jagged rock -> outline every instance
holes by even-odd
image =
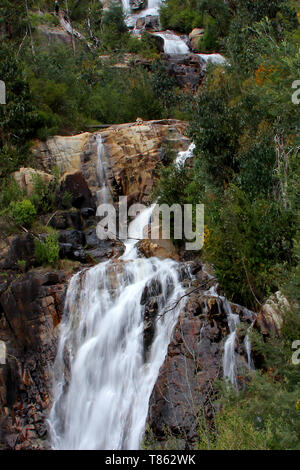
[[[37,162],[40,166],[40,169],[48,172],[56,166],[58,167],[62,176],[66,173],[72,173],[80,170],[81,166],[81,154],[90,137],[91,133],[84,133],[73,136],[55,136],[50,138],[45,142],[36,141],[33,150],[33,152],[36,157]]]
[[[47,186],[53,179],[54,181],[54,176],[43,171],[32,169],[34,168],[21,168],[13,174],[14,179],[22,190],[26,191],[27,194],[30,195],[33,193],[34,185],[34,177],[38,175]]]
[[[164,259],[169,258],[179,260],[179,256],[176,250],[174,245],[171,240],[156,240],[144,239],[139,241],[137,245],[138,250],[147,258],[156,257]]]
[[[169,75],[174,77],[180,87],[187,87],[196,90],[204,77],[204,73],[206,65],[204,60],[200,58],[198,54],[173,54],[169,55],[164,53],[163,57],[163,61],[166,66]]]
[[[214,397],[214,380],[223,376],[222,364],[224,343],[229,333],[226,310],[222,300],[204,290],[212,283],[204,272],[203,278],[196,281],[190,289],[190,294],[186,303],[179,316],[178,321],[173,333],[166,358],[160,370],[158,378],[151,396],[149,406],[148,425],[158,440],[164,441],[170,430],[173,435],[184,438],[186,448],[192,448],[197,436],[198,413],[203,413],[207,420],[213,419],[212,404]],[[245,348],[243,342],[244,336],[237,337],[236,349],[237,355],[237,368],[243,370],[247,369],[247,360]],[[254,319],[254,315],[247,323],[247,328]],[[203,280],[206,279],[207,286],[203,286]],[[198,286],[199,290],[193,291]]]
[[[20,449],[29,448],[34,449],[47,448],[48,444],[45,438],[47,434],[46,419],[50,403],[51,369],[56,353],[56,339],[55,328],[61,319],[66,289],[66,275],[61,272],[46,272],[32,271],[8,282],[5,289],[0,290],[0,341],[6,342],[6,363],[0,366],[0,420],[3,433],[0,432],[0,448]]]
[[[136,29],[138,30],[142,30],[159,31],[160,29],[159,17],[157,16],[151,15],[147,15],[141,17],[137,19],[136,24]],[[161,41],[159,41],[160,47],[160,51],[163,52],[163,48],[164,42],[162,38],[161,39],[160,37]]]
[[[129,0],[129,3],[131,10],[139,10],[145,8],[146,2],[148,0]]]

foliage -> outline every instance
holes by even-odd
[[[35,208],[31,201],[25,198],[21,201],[11,202],[8,209],[8,213],[12,220],[18,225],[25,226],[23,227],[30,228],[32,223],[35,218],[37,213]]]
[[[201,27],[203,23],[203,19],[201,14],[197,7],[197,1],[193,0],[187,0],[183,1],[175,0],[169,0],[161,6],[160,11],[160,19],[163,29],[174,29],[180,32],[185,33],[190,33],[192,29],[197,27]]]
[[[58,261],[59,257],[59,245],[57,235],[53,233],[51,233],[46,237],[45,241],[35,240],[35,256],[39,264],[47,264],[54,265]]]

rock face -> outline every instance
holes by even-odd
[[[172,55],[164,54],[163,57],[163,62],[165,63],[169,75],[174,77],[181,88],[185,88],[186,87],[195,91],[196,91],[199,85],[202,81],[204,76],[205,64],[204,60],[199,57],[199,55],[189,53],[191,54],[170,54]]]
[[[61,27],[51,27],[47,25],[43,24],[38,26],[36,34],[38,40],[49,45],[58,44],[63,44],[70,47],[72,46],[72,39],[70,35]]]
[[[203,271],[199,270],[196,274],[187,302],[181,312],[170,343],[165,361],[160,370],[159,375],[150,399],[148,425],[158,441],[164,442],[169,432],[183,440],[185,448],[192,448],[194,441],[197,437],[197,426],[199,413],[203,413],[207,421],[213,418],[213,410],[212,403],[215,391],[213,386],[214,380],[223,376],[222,361],[223,357],[225,340],[229,333],[226,312],[222,299],[211,294],[205,290],[212,282]],[[242,375],[247,368],[247,355],[243,341],[244,337],[241,333],[237,338],[236,348],[237,364]],[[240,315],[240,319],[247,328],[255,318],[242,308],[232,305],[232,310]]]
[[[103,145],[102,158],[106,177],[113,199],[117,200],[120,195],[130,195],[130,202],[149,202],[153,184],[162,155],[162,146],[171,145],[178,150],[186,150],[190,142],[184,135],[186,123],[175,120],[162,120],[160,121],[146,121],[112,126],[97,133],[86,133],[70,137],[55,136],[44,143],[36,143],[35,152],[38,157],[40,169],[47,172],[57,164],[64,180],[70,174],[81,172],[93,196],[99,188],[99,181],[97,175],[99,142],[96,135],[101,135]]]
[[[66,173],[72,173],[80,170],[81,156],[83,149],[90,137],[90,133],[84,133],[73,136],[55,136],[50,138],[45,142],[36,142],[33,152],[37,156],[38,163],[42,170],[46,171],[50,171],[57,165],[62,175]]]
[[[33,191],[34,181],[35,178],[38,177],[43,181],[45,185],[47,185],[54,180],[54,176],[48,173],[30,168],[20,168],[17,172],[13,173],[13,177],[21,189],[25,191],[29,195],[31,195]]]
[[[12,273],[0,279],[0,339],[6,346],[5,364],[0,364],[0,420],[1,424],[0,441],[0,448],[19,449],[34,449],[45,448],[45,439],[47,432],[45,420],[50,402],[49,396],[51,383],[51,366],[56,354],[56,328],[62,316],[67,279],[64,273],[51,271],[47,272],[34,271],[17,278]]]

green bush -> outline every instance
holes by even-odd
[[[35,207],[29,199],[24,199],[21,201],[11,202],[9,207],[8,214],[15,223],[19,225],[23,226],[27,228],[30,228],[37,214]]]
[[[46,264],[54,265],[59,258],[59,245],[57,235],[51,232],[46,238],[44,242],[39,240],[35,240],[35,256],[38,262],[43,265]]]

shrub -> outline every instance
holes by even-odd
[[[54,265],[59,258],[59,245],[57,235],[51,232],[46,238],[44,242],[39,240],[35,240],[35,256],[39,264],[47,264]]]
[[[35,207],[29,199],[23,199],[22,201],[12,202],[10,204],[8,212],[9,215],[17,225],[23,226],[27,228],[30,228],[37,214]]]

